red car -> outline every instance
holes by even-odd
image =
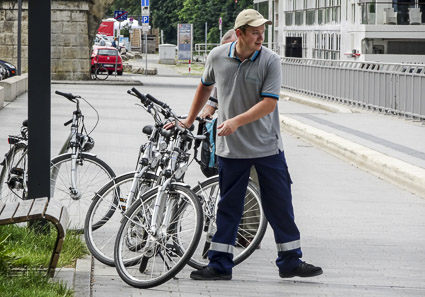
[[[95,64],[99,63],[108,70],[109,74],[115,73],[115,65],[117,68],[117,74],[122,76],[123,70],[123,66],[122,59],[119,53],[116,48],[112,47],[99,46],[95,46],[92,53],[91,58],[91,72],[93,73],[95,68]],[[115,64],[117,60],[117,66]]]

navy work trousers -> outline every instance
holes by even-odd
[[[248,184],[251,166],[255,166],[258,176],[260,186],[262,206],[266,217],[273,230],[278,252],[276,263],[281,273],[291,271],[299,265],[302,254],[300,244],[300,234],[294,220],[291,190],[291,180],[283,151],[275,155],[260,158],[246,159],[234,159],[219,157],[219,181],[221,197],[218,205],[217,218],[217,230],[212,240],[211,247],[208,254],[210,266],[222,273],[228,274],[232,272],[233,262],[233,248],[235,244],[238,226],[242,216],[246,189]]]

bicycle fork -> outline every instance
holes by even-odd
[[[168,178],[162,185],[157,194],[154,205],[151,220],[151,224],[148,233],[149,233],[146,244],[143,250],[141,262],[138,270],[142,273],[145,271],[149,258],[153,257],[156,253],[160,253],[160,249],[159,246],[162,245],[166,248],[166,243],[168,239],[168,228],[173,218],[173,212],[176,206],[175,198],[167,201],[166,196],[166,192],[169,187],[171,182],[171,178]],[[165,260],[164,255],[160,254],[161,257]]]
[[[81,197],[81,192],[77,187],[77,181],[78,183],[77,176],[78,154],[76,148],[73,148],[73,152],[71,158],[71,187],[69,188],[70,192],[70,195],[73,200],[79,200]]]

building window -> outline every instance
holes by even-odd
[[[286,12],[285,15],[285,25],[288,26],[292,26],[293,24],[293,13],[291,12]]]
[[[304,11],[296,11],[295,14],[295,25],[302,25],[304,24],[303,17]]]
[[[306,13],[306,24],[309,25],[314,25],[315,23],[315,14],[316,10],[307,10]]]
[[[318,12],[318,24],[320,25],[324,23],[324,14],[325,10],[323,9],[319,9]]]

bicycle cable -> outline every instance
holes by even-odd
[[[88,134],[87,132],[84,121],[84,117],[83,115],[82,127],[88,136],[94,131],[97,126],[99,122],[100,118],[98,111],[95,109],[93,105],[88,102],[85,98],[81,97],[79,98],[83,100],[95,111],[95,112],[97,116],[97,119],[95,124],[91,131]]]

